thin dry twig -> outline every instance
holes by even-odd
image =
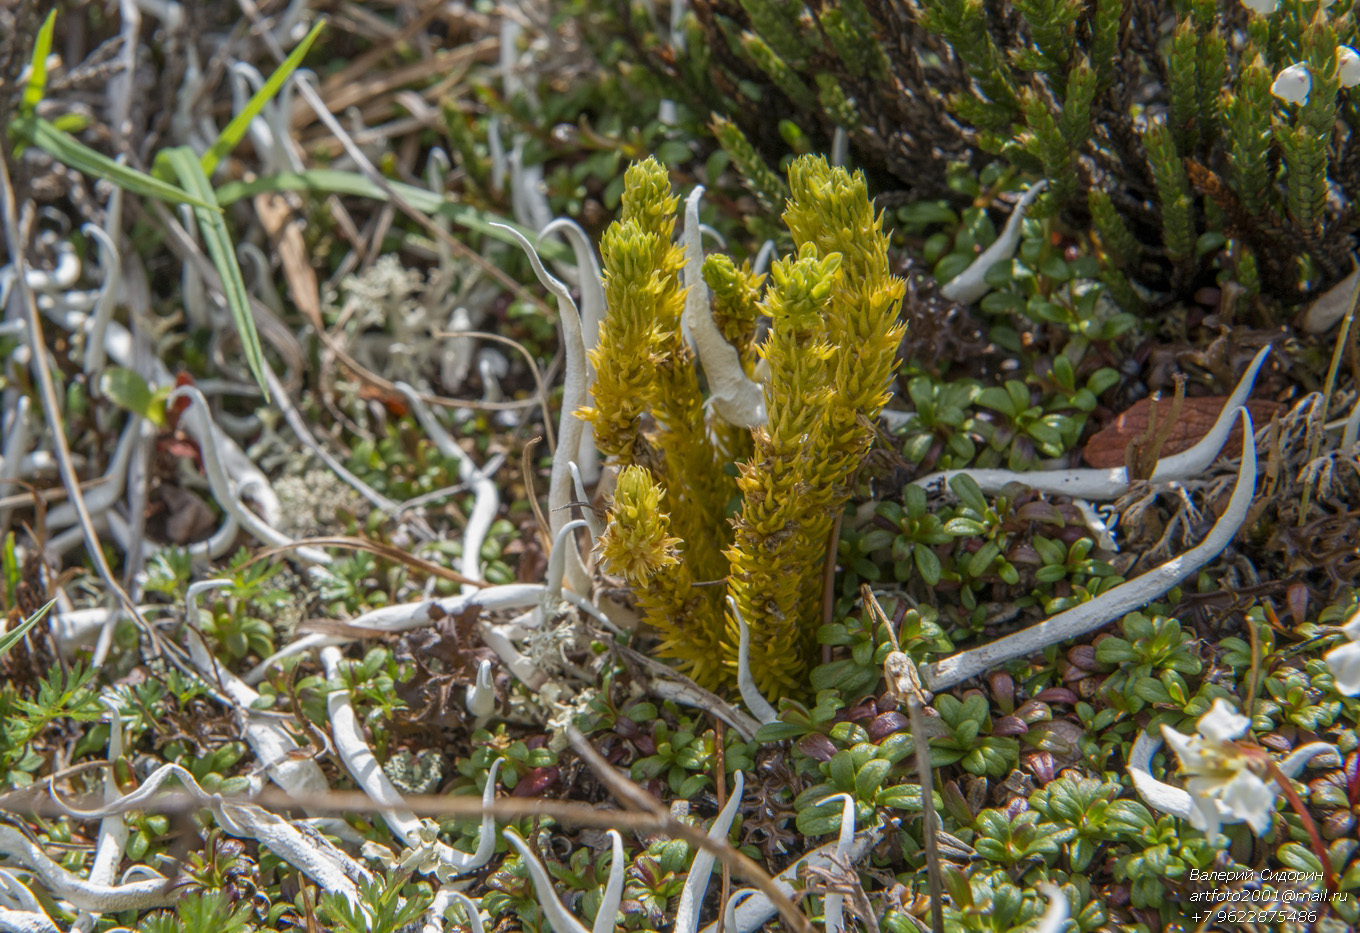
[[[286,545],[267,547],[262,549],[242,564],[242,568],[263,560],[268,560],[302,547],[327,547],[366,551],[387,560],[401,564],[434,577],[480,588],[490,587],[496,584],[470,578],[458,572],[412,555],[404,549],[363,538],[346,536],[317,536],[293,541]]]
[[[942,912],[943,896],[942,874],[939,855],[938,826],[938,816],[933,805],[933,777],[929,744],[920,700],[914,696],[907,696],[907,705],[914,741],[923,805],[924,839],[931,899],[932,927],[934,933],[943,933],[944,929]]]
[[[546,817],[575,826],[616,829],[637,834],[665,833],[712,854],[771,900],[789,927],[801,933],[815,933],[811,924],[759,865],[726,843],[712,841],[702,829],[676,820],[659,802],[614,772],[602,759],[597,774],[633,810],[607,810],[595,804],[533,798],[499,798],[486,807],[480,799],[434,795],[403,795],[403,804],[416,815],[426,817],[491,816],[508,822],[529,817]],[[310,811],[343,814],[378,812],[384,808],[361,791],[335,791],[314,795],[299,795],[267,788],[253,797],[219,798],[224,804],[252,804],[277,813],[301,807]],[[50,797],[15,799],[9,794],[4,812],[63,817],[75,810],[102,806],[102,797],[55,802]],[[172,791],[154,798],[154,807],[141,807],[142,812],[166,814],[190,813],[204,808],[204,799],[189,793]]]

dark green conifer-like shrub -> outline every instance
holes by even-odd
[[[1035,215],[1058,214],[1075,230],[1093,234],[1113,295],[1132,301],[1132,282],[1154,293],[1184,293],[1222,272],[1247,290],[1292,305],[1348,274],[1358,222],[1353,200],[1360,191],[1360,118],[1354,1],[1239,0],[1019,0],[1011,5],[980,0],[697,0],[685,48],[703,47],[704,77],[686,81],[691,52],[650,56],[655,66],[672,70],[677,91],[692,107],[713,110],[718,137],[762,197],[771,196],[753,153],[775,161],[786,150],[790,117],[815,145],[828,146],[838,126],[848,134],[854,160],[905,201],[945,194],[948,164],[962,160],[975,168],[995,158],[1050,182]]]

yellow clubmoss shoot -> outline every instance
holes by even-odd
[[[625,172],[625,186],[621,201],[623,221],[635,221],[643,230],[658,235],[662,244],[669,244],[674,231],[675,215],[679,198],[672,195],[669,177],[665,168],[653,158],[649,157],[630,166]]]
[[[684,250],[672,241],[678,199],[671,194],[668,176],[659,163],[650,159],[629,168],[625,175],[622,219],[608,229],[601,244],[608,311],[592,361],[597,371],[593,407],[582,409],[579,416],[595,424],[598,447],[620,465],[645,465],[657,490],[657,500],[685,548],[684,564],[639,587],[641,598],[657,600],[657,612],[665,621],[662,652],[688,666],[700,682],[714,687],[721,674],[722,587],[692,587],[691,580],[720,581],[728,572],[721,553],[729,538],[723,510],[735,491],[735,482],[722,471],[719,456],[706,431],[703,399],[693,353],[680,330],[686,292],[681,284]],[[655,428],[644,434],[646,414],[650,414]]]
[[[662,489],[653,482],[647,469],[637,466],[627,466],[619,474],[608,526],[600,538],[598,546],[607,570],[624,577],[633,586],[643,587],[650,582],[653,576],[680,563],[676,548],[682,540],[668,534],[670,519],[661,508]]]
[[[834,254],[820,259],[809,245],[798,258],[775,262],[765,307],[773,321],[771,335],[761,349],[770,371],[767,426],[754,431],[754,456],[740,467],[739,485],[744,497],[743,511],[734,522],[736,537],[727,554],[730,563],[729,586],[744,617],[752,623],[751,668],[758,686],[768,697],[801,694],[820,602],[816,597],[830,524],[828,504],[830,492],[809,486],[813,439],[818,436],[830,400],[825,380],[826,362],[832,350],[825,340],[821,311],[839,276],[840,257]],[[729,660],[734,656],[737,633],[734,620],[728,620],[724,641]]]
[[[724,579],[752,629],[752,669],[760,689],[772,696],[804,694],[820,616],[821,578],[832,526],[848,495],[848,482],[869,448],[873,433],[864,427],[884,405],[903,328],[896,314],[905,285],[890,273],[881,217],[875,215],[863,177],[805,156],[791,167],[787,220],[798,256],[775,264],[764,305],[756,301],[762,279],[724,257],[710,257],[703,267],[719,327],[752,373],[754,323],[762,308],[772,319],[771,335],[756,352],[768,367],[768,424],[745,437],[717,435],[711,444],[694,357],[681,332],[683,250],[673,242],[676,204],[665,170],[652,159],[631,167],[626,176],[623,219],[608,230],[602,244],[609,310],[593,360],[599,373],[594,408],[582,412],[596,423],[601,449],[624,465],[609,530],[601,545],[605,561],[634,585],[647,620],[663,634],[660,653],[677,660],[699,683],[713,688],[729,678],[735,666],[737,630],[721,611],[722,586],[697,586]],[[752,450],[735,484],[722,471],[723,457],[743,448]],[[738,490],[743,502],[729,538],[724,506]],[[655,432],[643,435],[646,413],[655,421]]]
[[[621,221],[610,226],[601,241],[608,312],[601,324],[599,342],[589,353],[597,375],[591,391],[596,405],[580,410],[579,417],[594,424],[598,449],[625,464],[637,461],[641,421],[651,389],[658,351],[655,319],[666,283],[653,266],[658,236],[642,230],[636,221]]]
[[[696,580],[720,580],[727,571],[721,553],[729,540],[723,516],[726,504],[736,490],[733,480],[723,472],[717,449],[709,441],[702,393],[693,352],[684,336],[681,323],[687,290],[682,286],[683,248],[672,241],[679,199],[672,195],[666,170],[652,158],[632,166],[625,175],[624,216],[658,237],[653,262],[661,283],[654,311],[653,369],[646,400],[657,425],[652,442],[661,455],[649,464],[657,481],[665,487],[665,506],[673,519],[675,532],[686,542],[687,568]],[[704,642],[716,642],[722,632],[722,588],[710,586],[695,592],[696,615],[691,624]]]
[[[695,625],[695,617],[702,607],[701,589],[695,587],[683,540],[669,534],[670,518],[665,508],[666,493],[644,466],[629,466],[620,471],[606,530],[597,545],[606,569],[623,577],[635,590],[644,620],[661,634],[660,654],[677,660],[679,668],[700,683],[716,684],[722,676],[722,652],[718,636],[710,626]]]
[[[702,271],[703,277],[710,290],[713,318],[725,340],[736,348],[747,376],[753,375],[757,353],[754,341],[759,313],[757,305],[765,276],[751,271],[748,261],[739,270],[730,258],[723,254],[712,254],[705,259]]]
[[[739,480],[746,502],[729,557],[732,566],[731,585],[752,631],[752,672],[769,697],[805,692],[805,674],[813,656],[820,615],[821,574],[835,517],[848,497],[848,481],[867,453],[874,435],[868,425],[885,404],[903,328],[896,315],[905,284],[890,274],[881,216],[875,215],[863,176],[830,167],[822,157],[801,157],[789,169],[791,196],[784,216],[799,254],[797,262],[776,264],[767,308],[775,323],[763,354],[769,367],[767,428],[756,434],[756,452]],[[734,619],[728,621],[724,643],[731,657],[738,637]]]
[[[897,351],[905,330],[897,315],[906,282],[891,274],[882,215],[875,214],[862,173],[829,166],[824,158],[807,156],[797,159],[790,168],[791,195],[784,217],[798,249],[812,244],[820,256],[840,253],[844,270],[825,310],[827,338],[831,345],[842,349],[830,359],[828,375],[833,401],[827,424],[828,435],[818,443],[817,455],[823,467],[817,478],[818,485],[844,483],[866,454],[874,436],[870,425],[889,399]]]

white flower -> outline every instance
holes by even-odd
[[[1256,14],[1264,16],[1274,13],[1277,9],[1279,4],[1278,0],[1242,0],[1243,5]]]
[[[1250,719],[1238,713],[1222,698],[1218,698],[1207,713],[1203,715],[1197,723],[1197,731],[1210,741],[1221,744],[1240,738],[1246,734],[1250,727]]]
[[[1276,791],[1257,774],[1258,760],[1248,755],[1232,741],[1246,735],[1251,722],[1219,697],[1197,723],[1197,735],[1187,736],[1164,725],[1162,729],[1165,739],[1180,760],[1182,771],[1189,775],[1186,785],[1193,807],[1188,816],[1192,825],[1213,838],[1223,822],[1246,822],[1260,835],[1270,826]]]
[[[1271,88],[1272,95],[1292,104],[1302,104],[1307,102],[1311,87],[1311,77],[1306,64],[1302,63],[1296,63],[1289,66],[1279,73]]]
[[[1350,697],[1360,695],[1360,610],[1357,610],[1341,629],[1351,641],[1328,652],[1324,657],[1334,676],[1336,690]]]
[[[1060,933],[1070,915],[1070,907],[1066,896],[1062,889],[1053,883],[1043,882],[1037,886],[1049,901],[1048,907],[1037,928],[1035,933]]]
[[[1360,56],[1352,47],[1342,45],[1337,47],[1336,52],[1338,60],[1338,76],[1342,87],[1348,88],[1360,85]]]

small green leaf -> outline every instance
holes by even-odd
[[[952,901],[961,911],[973,907],[972,889],[966,874],[955,866],[946,864],[943,868],[942,878],[947,891]]]
[[[979,577],[988,572],[993,563],[1000,553],[1000,546],[994,541],[987,541],[970,559],[967,566],[968,573],[973,577]]]
[[[855,771],[853,758],[849,750],[843,750],[835,755],[827,765],[827,774],[838,789],[847,792],[853,792],[855,785]]]
[[[988,507],[980,487],[974,479],[966,474],[961,473],[947,481],[950,488],[965,506],[981,514],[986,512]]]
[[[709,784],[709,779],[707,775],[703,774],[696,774],[689,777],[683,782],[677,790],[678,796],[683,799],[691,799]]]
[[[121,367],[110,367],[103,372],[100,379],[100,390],[103,395],[115,404],[133,413],[143,416],[159,428],[166,425],[166,416],[163,397],[159,401],[143,378],[134,371]]]
[[[913,549],[913,556],[923,581],[930,586],[935,586],[940,582],[942,575],[942,567],[938,556],[929,548],[919,545]]]
[[[918,784],[904,783],[881,789],[876,796],[874,801],[877,806],[891,807],[897,809],[918,811],[922,809],[922,797],[921,788]]]
[[[945,533],[955,537],[974,536],[980,536],[986,534],[986,526],[976,520],[963,517],[956,517],[946,522],[942,529]]]
[[[804,836],[817,836],[829,834],[838,830],[841,822],[842,808],[837,800],[830,804],[809,808],[799,812],[795,822],[797,828]]]
[[[903,207],[898,210],[900,224],[918,227],[922,227],[935,223],[957,223],[957,215],[949,206],[947,201],[939,200],[935,201],[923,201]]]
[[[5,593],[7,605],[12,601],[19,585],[21,580],[21,571],[15,548],[15,537],[12,530],[5,535],[3,549],[0,549],[0,563],[3,567],[3,571],[6,587]]]
[[[1068,572],[1066,565],[1056,564],[1058,565],[1048,565],[1038,570],[1035,575],[1036,581],[1042,583],[1053,583],[1063,579],[1067,576]]]
[[[1059,255],[1051,255],[1040,261],[1040,273],[1059,282],[1067,281],[1071,276],[1071,272],[1066,262]]]
[[[1027,429],[1029,434],[1047,449],[1045,452],[1053,456],[1060,456],[1063,450],[1063,441],[1062,434],[1050,424],[1041,421],[1031,424]]]
[[[964,700],[961,708],[962,716],[980,724],[986,721],[988,714],[988,704],[984,697],[977,693],[971,693]]]
[[[979,723],[973,720],[965,720],[958,725],[953,731],[953,737],[955,742],[960,746],[964,748],[970,747],[977,738],[979,731]]]
[[[46,62],[51,50],[56,16],[56,10],[52,9],[40,29],[35,42],[31,62],[30,75],[22,96],[19,111],[21,115],[27,117],[33,114],[44,93],[47,75]]]
[[[990,387],[979,392],[975,400],[976,404],[995,410],[1010,417],[1014,417],[1024,410],[1028,406],[1015,407],[1011,395],[1004,389],[1000,387]]]
[[[883,781],[892,767],[892,763],[880,758],[874,758],[865,764],[857,773],[855,777],[855,797],[862,801],[873,801]]]

